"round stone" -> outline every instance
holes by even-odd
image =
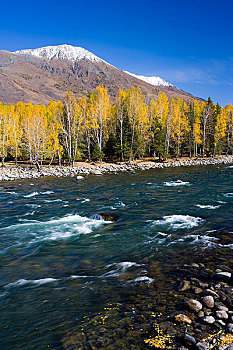
[[[194,299],[191,299],[187,301],[187,304],[191,311],[195,312],[199,312],[202,308],[202,304],[198,301]]]
[[[213,324],[215,322],[215,318],[212,316],[206,316],[204,319],[205,322],[211,324]]]
[[[213,308],[215,304],[213,296],[207,295],[209,296],[205,296],[203,299],[203,303],[206,307],[211,308]]]
[[[216,313],[216,317],[219,319],[227,320],[228,319],[228,315],[226,311],[221,310],[217,310]]]

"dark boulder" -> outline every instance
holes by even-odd
[[[118,214],[111,212],[100,212],[95,214],[94,214],[90,216],[90,219],[99,220],[109,221],[116,222],[118,220],[119,216]]]

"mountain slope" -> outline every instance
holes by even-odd
[[[77,97],[86,95],[93,91],[95,87],[101,84],[107,87],[109,93],[112,100],[114,99],[119,88],[123,90],[129,89],[133,86],[141,88],[142,92],[149,98],[158,96],[159,91],[165,92],[170,99],[171,96],[180,97],[187,101],[193,97],[193,96],[171,85],[167,86],[154,86],[149,83],[118,69],[86,50],[68,45],[58,45],[60,46],[42,48],[33,50],[23,50],[13,53],[5,51],[0,51],[0,101],[7,103],[15,103],[18,101],[47,104],[52,99],[56,100],[62,99],[65,93],[69,90],[73,91]]]

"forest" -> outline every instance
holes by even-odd
[[[99,86],[87,97],[76,98],[70,90],[64,97],[63,101],[50,101],[48,106],[19,102],[15,105],[6,105],[0,102],[0,155],[3,167],[5,160],[15,160],[16,164],[20,160],[28,161],[39,167],[43,162],[74,165],[76,160],[112,160],[129,161],[149,157],[157,157],[161,160],[165,160],[169,157],[177,159],[184,156],[193,157],[213,157],[218,154],[233,154],[233,106],[229,104],[222,108],[217,104],[213,103],[210,98],[206,102],[195,99],[186,102],[179,98],[169,100],[165,94],[160,91],[157,100],[149,99],[143,95],[140,89],[133,87],[126,91],[119,90],[113,104],[110,101],[110,97],[105,87]]]

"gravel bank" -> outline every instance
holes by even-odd
[[[158,163],[153,162],[129,163],[120,163],[116,164],[112,163],[106,163],[95,165],[87,163],[87,164],[82,163],[82,166],[68,167],[51,166],[49,167],[42,167],[40,171],[34,168],[28,167],[25,168],[19,167],[18,168],[8,167],[0,169],[0,181],[8,181],[22,179],[27,179],[45,177],[49,176],[56,177],[78,176],[77,180],[83,180],[82,175],[101,175],[105,173],[113,173],[125,171],[130,171],[132,172],[158,168],[161,169],[173,167],[180,167],[201,166],[208,165],[233,164],[233,156],[222,156],[217,158],[197,159],[188,159],[168,162]]]

